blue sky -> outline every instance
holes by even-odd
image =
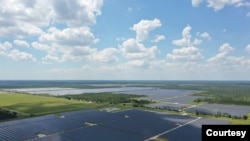
[[[45,0],[41,1],[35,0],[0,0],[0,79],[4,80],[13,79],[78,79],[82,80],[103,79],[114,80],[112,79],[161,80],[250,80],[250,1],[246,0],[184,0],[180,1],[160,0],[136,0]]]

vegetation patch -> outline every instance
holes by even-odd
[[[231,124],[240,125],[238,124],[245,125],[250,125],[250,113],[248,113],[247,118],[246,120],[237,119],[233,119],[231,120]]]
[[[26,116],[27,115],[34,116],[41,115],[58,113],[63,112],[76,110],[93,108],[98,107],[103,105],[96,103],[89,103],[76,100],[70,100],[70,101],[63,98],[61,98],[50,96],[33,95],[29,94],[12,93],[8,93],[6,94],[1,94],[0,97],[1,101],[0,103],[0,107],[4,108],[5,109],[9,109],[12,111],[16,111],[17,113],[21,113]]]
[[[17,117],[17,113],[15,112],[10,111],[5,109],[0,108],[0,121],[3,120],[12,119]]]
[[[126,94],[122,94],[106,92],[104,93],[90,93],[74,95],[65,95],[60,97],[63,97],[69,100],[73,99],[74,100],[85,101],[97,103],[104,103],[112,105],[117,105],[122,104],[123,106],[127,106],[129,105],[135,107],[142,107],[146,104],[150,104],[151,102],[147,100],[139,100],[136,98],[145,97],[144,95],[138,95]]]
[[[250,106],[250,87],[249,85],[237,84],[232,84],[234,83],[226,84],[228,85],[221,83],[223,84],[211,85],[206,85],[206,88],[199,88],[204,91],[200,93],[192,94],[195,96],[202,96],[205,98],[198,98],[193,101],[196,102],[203,102],[212,103],[225,104],[244,105]]]

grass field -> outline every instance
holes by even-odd
[[[59,98],[47,96],[33,95],[28,94],[12,93],[1,93],[0,96],[0,108],[4,108],[15,111],[24,115],[36,115],[34,116],[47,114],[58,113],[68,111],[84,109],[93,108],[100,106],[102,106],[100,104],[83,102],[83,101],[72,100],[68,100],[64,98]]]
[[[231,120],[231,124],[235,124],[235,125],[239,124],[246,125],[250,125],[250,113],[248,113],[248,119],[247,120],[243,120],[235,119]]]

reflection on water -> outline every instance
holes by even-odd
[[[59,95],[75,94],[90,93],[110,92],[123,92],[136,91],[147,90],[154,89],[156,88],[146,87],[124,87],[110,88],[106,88],[90,89],[86,89],[68,88],[59,88],[55,87],[53,88],[31,88],[13,89],[3,89],[6,91],[26,92],[28,93],[35,94],[49,94],[58,96]]]

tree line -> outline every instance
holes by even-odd
[[[17,117],[17,113],[15,112],[10,111],[5,109],[0,108],[0,120],[5,120],[15,118]]]
[[[93,102],[100,103],[117,104],[121,104],[125,105],[128,103],[132,104],[135,107],[142,107],[146,104],[152,103],[150,101],[146,100],[140,100],[136,98],[146,97],[143,95],[139,95],[125,94],[113,93],[105,92],[103,93],[89,93],[74,95],[67,95],[61,96],[69,100],[73,99],[83,101]]]

